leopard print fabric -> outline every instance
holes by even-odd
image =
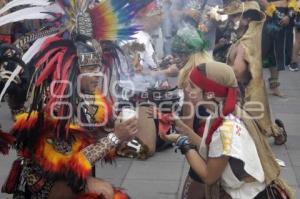
[[[26,183],[27,185],[32,186],[38,182],[41,178],[43,174],[41,168],[35,164],[29,161],[24,161],[26,162],[23,168],[23,175],[26,181]]]
[[[38,186],[39,187],[35,186],[43,177],[46,174],[44,174],[42,169],[36,164],[30,160],[26,159],[23,166],[22,176],[24,179],[24,188],[16,191],[15,192],[13,196],[13,199],[24,199],[28,197],[24,197],[29,193],[30,197],[30,199],[48,199],[51,190],[55,182],[49,179],[46,179],[46,181]],[[26,194],[25,193],[23,189],[26,189]],[[32,188],[37,189],[35,190],[31,190]]]
[[[91,164],[95,164],[98,160],[100,160],[105,157],[114,146],[114,145],[111,141],[111,140],[106,137],[105,137],[101,139],[94,144],[90,145],[82,150],[82,152]]]
[[[49,138],[48,137],[47,141],[50,145],[51,144],[55,151],[57,151],[57,152],[65,155],[69,155],[72,151],[72,147],[73,141],[72,139],[68,141],[61,140]]]
[[[31,195],[31,199],[48,199],[49,195],[51,190],[54,185],[54,182],[50,181],[47,181],[46,183],[40,191],[36,192]]]

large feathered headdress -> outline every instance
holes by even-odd
[[[23,56],[23,60],[26,64],[40,51],[44,49],[50,50],[53,47],[52,53],[56,54],[55,58],[62,58],[67,59],[71,52],[64,50],[57,55],[54,49],[59,47],[60,49],[70,47],[71,43],[68,46],[64,40],[77,40],[79,35],[84,36],[86,43],[92,43],[92,47],[98,46],[95,43],[105,41],[106,47],[110,52],[114,51],[107,47],[107,41],[124,40],[130,39],[137,31],[140,27],[130,25],[130,22],[140,9],[151,2],[152,0],[137,1],[123,0],[105,0],[95,4],[93,0],[58,0],[54,1],[48,0],[13,0],[0,9],[0,22],[0,26],[11,23],[27,20],[41,20],[43,31],[32,33],[23,37],[18,40],[17,46],[21,43],[33,43]],[[87,56],[78,60],[99,62],[99,59],[90,60],[93,58],[100,58],[96,56],[85,54]],[[48,41],[56,41],[55,45]],[[11,76],[10,81],[16,77]],[[49,53],[47,58],[53,54]],[[64,56],[66,52],[68,52],[67,56]],[[20,72],[20,67],[16,68]],[[92,41],[94,42],[87,42],[87,40]],[[44,45],[46,42],[49,46]],[[42,58],[45,62],[45,57]],[[39,55],[44,54],[40,52]]]
[[[39,79],[38,84],[48,72],[52,73],[54,67],[60,69],[64,68],[66,73],[66,67],[60,67],[61,65],[70,64],[74,58],[78,56],[80,64],[92,64],[100,61],[99,55],[76,52],[69,49],[69,47],[75,47],[70,40],[74,41],[78,40],[78,36],[83,36],[80,41],[87,44],[87,48],[94,48],[96,53],[102,53],[97,42],[105,41],[107,49],[111,52],[114,50],[107,48],[108,41],[123,40],[130,39],[140,27],[129,25],[130,22],[140,9],[153,0],[136,1],[124,0],[105,0],[95,4],[93,0],[58,0],[54,1],[46,0],[13,0],[0,9],[0,22],[0,26],[24,20],[42,20],[42,25],[43,31],[20,39],[24,42],[31,42],[35,41],[22,58],[26,64],[37,54],[41,60],[34,62],[36,69],[51,57],[52,62],[48,62],[48,66]],[[50,52],[43,53],[44,50],[48,50]],[[10,14],[2,15],[8,12]]]
[[[111,65],[118,64],[118,48],[113,42],[117,40],[124,40],[129,39],[139,30],[138,26],[131,25],[131,21],[140,9],[153,0],[134,1],[128,0],[104,0],[99,3],[89,0],[58,0],[54,1],[46,0],[13,0],[0,9],[0,15],[12,10],[9,14],[3,15],[0,19],[0,26],[11,23],[23,20],[41,20],[43,31],[47,30],[51,35],[44,35],[40,38],[32,36],[35,40],[23,56],[24,63],[27,63],[29,68],[33,68],[32,73],[32,83],[29,90],[32,90],[32,102],[31,111],[38,111],[51,109],[55,103],[65,103],[72,104],[71,108],[75,109],[78,102],[77,87],[76,82],[80,72],[79,67],[99,65],[103,74],[111,74]],[[61,105],[57,111],[58,116],[70,115],[70,107]],[[49,88],[53,93],[49,96]],[[72,83],[71,86],[66,82]]]

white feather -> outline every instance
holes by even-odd
[[[44,7],[34,7],[30,8],[27,8],[11,13],[4,16],[0,17],[0,26],[6,25],[7,24],[24,20],[43,19],[53,19],[53,16],[46,13],[44,12],[50,12]]]
[[[22,67],[20,66],[18,66],[13,72],[5,84],[5,85],[1,92],[0,97],[0,101],[1,101],[10,85],[14,80],[16,76],[18,76],[21,71],[22,71]]]
[[[0,15],[8,11],[13,8],[17,7],[18,6],[26,5],[35,6],[46,6],[50,4],[49,0],[15,0],[13,1],[12,1],[8,3],[2,8],[0,10]]]
[[[22,59],[24,62],[25,63],[27,64],[33,57],[34,56],[37,54],[40,49],[42,45],[45,41],[47,39],[54,36],[55,35],[57,34],[53,34],[48,36],[47,36],[36,40],[26,52],[23,56]]]
[[[65,12],[62,8],[58,3],[53,3],[55,4],[52,4],[46,7],[45,9],[49,12],[56,13],[65,14]]]

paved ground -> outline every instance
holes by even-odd
[[[155,156],[146,161],[141,161],[119,158],[114,166],[97,164],[97,176],[112,182],[115,186],[119,186],[126,189],[133,199],[176,199],[181,191],[182,182],[186,175],[187,169],[187,165],[181,155],[175,153],[173,149],[155,154]],[[278,158],[285,161],[286,167],[282,168],[282,175],[288,182],[296,190],[298,198],[300,198],[300,168],[300,85],[300,73],[294,73],[286,71],[281,74],[282,84],[282,88],[289,97],[285,99],[270,97],[273,111],[275,116],[281,119],[285,122],[289,137],[286,145],[282,146],[272,146],[272,147]],[[6,158],[0,157],[0,184],[3,182],[11,163],[14,158],[14,154]],[[3,104],[0,110],[0,121],[6,129],[10,126],[10,117],[6,108]],[[9,197],[6,195],[0,195],[0,199]],[[274,141],[270,139],[270,144]]]

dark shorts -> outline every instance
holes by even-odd
[[[285,66],[289,64],[291,58],[292,48],[291,44],[290,44],[293,38],[291,34],[293,28],[292,26],[284,27],[281,28],[277,31],[270,31],[269,27],[272,22],[270,19],[267,19],[264,25],[262,33],[262,57],[263,67],[268,68],[275,67],[279,70],[285,70]]]

